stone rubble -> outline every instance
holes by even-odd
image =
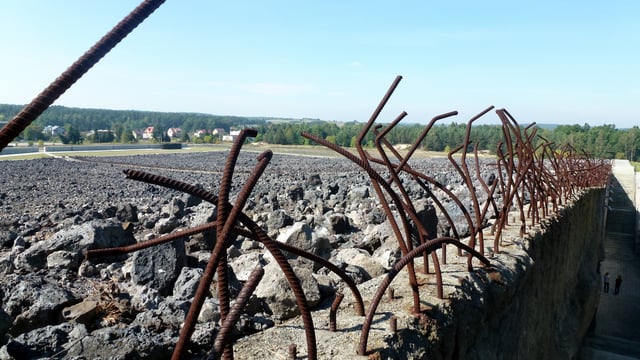
[[[0,171],[14,175],[5,178],[0,191],[0,359],[43,359],[51,357],[75,359],[168,359],[171,353],[203,270],[214,244],[215,230],[126,255],[90,261],[84,260],[82,251],[132,244],[215,220],[215,206],[179,192],[125,179],[122,169],[139,169],[198,185],[215,193],[226,158],[226,152],[213,153],[150,155],[68,161],[57,159],[0,162]],[[276,155],[253,192],[245,210],[273,239],[301,248],[329,260],[340,267],[359,284],[385,274],[400,257],[399,248],[369,180],[352,162],[336,158],[319,158]],[[265,274],[234,330],[234,338],[264,330],[298,315],[297,305],[282,272],[270,254],[258,242],[238,236],[228,250],[228,270],[233,297],[256,266],[264,266]],[[287,253],[312,308],[326,307],[343,284],[339,278],[322,267]],[[204,358],[212,346],[220,321],[214,278],[210,297],[205,301],[189,350],[193,358]],[[447,235],[449,230],[443,217],[419,187],[408,187],[409,193],[426,228],[438,236]],[[462,198],[468,197],[461,180],[445,159],[417,160],[412,166],[431,174]],[[255,154],[243,153],[240,157],[233,182],[231,201],[255,163]],[[467,227],[461,212],[451,200],[444,203],[460,230]],[[431,189],[441,199],[447,198],[439,189]],[[482,175],[488,177],[492,170],[488,169]]]

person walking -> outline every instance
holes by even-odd
[[[620,294],[619,293],[622,280],[621,275],[618,275],[615,280],[615,282],[614,295]]]
[[[607,271],[604,275],[603,281],[604,289],[603,288],[604,293],[608,293],[609,292],[609,288],[610,280],[609,274]]]

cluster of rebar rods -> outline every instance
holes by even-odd
[[[127,178],[170,188],[196,196],[215,205],[217,210],[216,221],[126,247],[88,250],[84,256],[88,259],[109,255],[127,253],[215,229],[215,244],[182,328],[172,358],[179,359],[186,357],[188,343],[195,327],[196,321],[216,272],[221,317],[219,329],[210,353],[213,358],[233,359],[233,351],[230,333],[244,306],[263,276],[264,270],[258,264],[231,306],[227,276],[227,248],[231,245],[234,234],[258,241],[270,252],[284,274],[293,292],[303,321],[309,359],[317,359],[315,331],[310,309],[299,279],[284,253],[288,252],[307,258],[337,274],[352,292],[356,311],[364,320],[357,352],[365,356],[371,323],[381,299],[398,273],[406,267],[412,295],[412,313],[421,317],[420,294],[414,263],[416,257],[423,256],[423,273],[430,273],[430,258],[436,278],[437,297],[444,298],[440,261],[446,263],[446,245],[456,246],[459,255],[466,251],[468,271],[473,271],[473,258],[479,265],[489,266],[482,228],[488,219],[493,219],[490,230],[494,240],[490,255],[499,252],[505,227],[509,225],[509,212],[516,210],[519,216],[520,235],[556,211],[582,188],[605,186],[610,170],[608,162],[579,153],[570,146],[557,147],[538,135],[533,123],[523,129],[506,109],[495,110],[502,125],[503,141],[497,146],[494,166],[497,177],[486,181],[480,175],[478,144],[473,144],[471,137],[472,123],[492,110],[492,105],[468,121],[463,143],[448,153],[448,158],[471,195],[471,210],[453,192],[432,177],[411,167],[409,161],[437,121],[458,114],[454,111],[434,116],[404,156],[385,138],[406,115],[405,111],[388,125],[374,124],[401,79],[398,75],[357,138],[355,154],[309,133],[303,132],[302,136],[329,148],[350,160],[367,174],[390,224],[402,254],[401,258],[385,276],[367,310],[355,283],[344,271],[325,259],[303,250],[272,240],[242,209],[273,156],[272,151],[265,151],[257,157],[257,164],[231,205],[229,201],[231,185],[237,158],[246,139],[257,135],[256,130],[246,129],[241,132],[231,148],[217,194],[187,183],[135,170],[124,170]],[[0,151],[5,147],[92,66],[159,6],[163,1],[146,0],[134,10],[0,130]],[[414,202],[400,176],[404,172],[423,189],[448,223],[452,236],[442,237],[429,233],[418,217]],[[459,230],[440,199],[434,194],[434,189],[440,190],[461,210],[469,230],[468,238],[461,238]],[[330,327],[334,332],[336,314],[344,295],[337,292],[330,314]],[[374,146],[377,156],[363,148],[364,139],[371,132],[375,137]],[[471,171],[466,157],[473,153],[475,169]],[[377,171],[373,165],[383,165],[384,172]],[[437,250],[441,250],[441,261],[437,255]]]

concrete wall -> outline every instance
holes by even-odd
[[[28,153],[37,153],[40,149],[36,146],[31,146],[29,147],[5,147],[0,153],[0,155],[23,154]]]
[[[52,152],[59,152],[82,151],[95,151],[118,150],[147,149],[178,149],[182,147],[182,143],[174,143],[168,144],[162,143],[164,144],[114,144],[92,145],[76,145],[78,146],[71,145],[49,146],[45,147],[43,151]]]
[[[422,335],[422,345],[431,348],[426,358],[447,359],[572,359],[578,351],[581,340],[588,330],[596,310],[600,294],[600,277],[597,266],[603,255],[602,251],[604,207],[604,189],[593,189],[585,192],[581,198],[523,239],[518,249],[509,249],[493,258],[498,273],[491,276],[490,282],[483,275],[474,276],[472,282],[453,297],[449,309],[438,322],[445,325],[426,336],[439,341],[429,343]],[[424,352],[420,355],[412,349],[414,345],[398,347],[393,353],[387,353],[384,357],[424,358]],[[405,336],[421,338],[415,329],[407,328]]]

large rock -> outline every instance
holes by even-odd
[[[29,272],[44,268],[47,264],[47,257],[51,254],[57,251],[63,251],[80,254],[85,250],[103,248],[124,246],[135,243],[135,239],[132,233],[123,229],[121,224],[111,219],[107,220],[99,220],[72,227],[68,229],[61,230],[48,239],[37,242],[32,245],[23,252],[17,255],[14,261],[14,265],[16,269]]]
[[[327,214],[325,218],[325,222],[328,228],[335,234],[344,234],[348,233],[351,229],[350,221],[348,217],[342,213],[330,213],[332,214]]]
[[[64,323],[59,325],[49,325],[20,335],[12,339],[4,346],[0,350],[0,359],[4,360],[37,359],[52,358],[57,354],[64,350],[64,345],[67,344],[74,334],[80,335],[82,333],[86,333],[86,330],[82,331],[74,330],[77,326],[69,323]]]
[[[3,280],[2,285],[4,289],[12,289],[4,293],[2,301],[2,306],[7,313],[13,320],[9,330],[10,334],[17,335],[43,326],[57,324],[60,313],[62,309],[78,301],[70,291],[66,288],[64,284],[45,279],[40,276],[32,274],[26,275],[14,275],[9,276]]]
[[[259,252],[250,252],[252,253],[242,254],[236,258],[231,261],[230,264],[236,277],[239,281],[246,282],[254,269],[258,266],[263,266],[267,263],[264,259],[264,255]]]
[[[299,309],[295,297],[288,281],[277,263],[274,261],[265,266],[265,273],[254,293],[258,299],[262,300],[265,305],[266,310],[277,320],[285,320],[293,317],[299,314]],[[300,282],[309,307],[313,307],[317,305],[321,299],[320,291],[316,280],[313,275],[311,267],[299,262],[291,261],[296,274]]]
[[[371,278],[377,277],[384,274],[386,270],[379,262],[374,259],[364,250],[352,248],[338,250],[337,254],[330,259],[334,263],[345,263],[362,268],[367,274]]]
[[[132,204],[123,204],[118,207],[115,215],[118,220],[125,222],[139,222],[138,215],[138,210],[136,206]]]
[[[414,206],[418,219],[423,227],[425,228],[429,235],[429,239],[433,239],[437,237],[438,219],[435,207],[429,203],[426,199],[421,199],[414,202]]]
[[[331,251],[331,246],[327,238],[317,236],[308,224],[304,222],[296,222],[291,226],[283,230],[278,236],[276,240],[285,244],[293,246],[306,251],[322,257],[328,258]],[[290,253],[284,253],[289,258],[297,258],[297,255]]]
[[[11,230],[4,230],[0,229],[0,248],[10,248],[13,246],[14,240],[18,237],[17,233]]]
[[[268,232],[276,231],[285,227],[293,224],[293,218],[287,214],[284,210],[280,209],[268,213],[268,217],[266,223],[266,227]]]
[[[160,303],[157,309],[150,310],[139,313],[131,324],[133,326],[139,325],[149,330],[160,332],[167,330],[171,331],[173,335],[177,335],[181,325],[184,321],[190,306],[190,301],[177,299],[168,296],[162,303]]]
[[[195,296],[201,277],[203,273],[203,270],[199,268],[193,268],[183,267],[178,277],[175,282],[173,290],[173,296],[177,299],[191,299]]]
[[[350,189],[348,193],[348,198],[352,200],[362,200],[370,197],[369,186],[355,186]]]
[[[131,270],[131,278],[134,283],[140,285],[144,285],[155,288],[163,295],[168,295],[173,288],[175,281],[186,263],[186,256],[184,244],[181,240],[176,240],[171,242],[141,250],[135,253],[133,257],[133,266]]]
[[[153,331],[142,326],[137,325],[135,326],[117,326],[99,329],[92,332],[83,338],[81,342],[77,342],[72,344],[67,351],[66,357],[76,359],[96,359],[108,357],[110,359],[142,359],[159,360],[169,359],[178,337],[172,332],[159,332]]]

